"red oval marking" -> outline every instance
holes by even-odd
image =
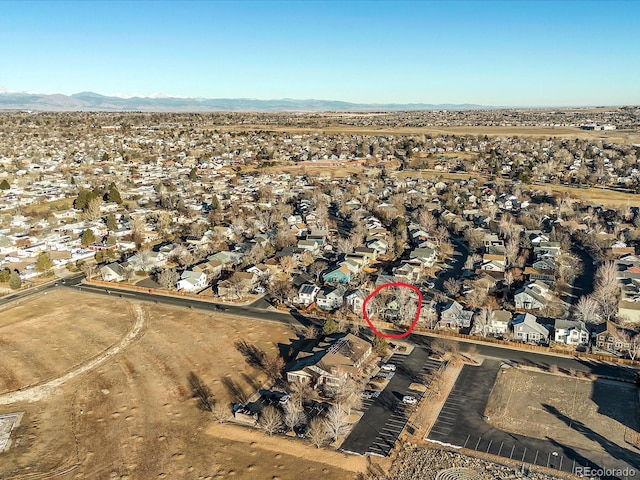
[[[371,294],[367,296],[363,303],[362,311],[364,318],[373,332],[378,336],[384,338],[392,338],[397,339],[407,337],[415,327],[419,318],[422,306],[422,294],[416,286],[402,282],[390,282],[382,285],[375,289]],[[405,287],[414,290],[418,296],[418,302],[415,316],[407,331],[397,334],[386,334],[381,332],[376,329],[369,317],[366,308],[368,302],[379,292],[383,289],[390,287]]]

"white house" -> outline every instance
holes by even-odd
[[[316,297],[316,302],[319,307],[325,309],[330,310],[338,308],[342,305],[344,300],[343,297],[346,290],[342,285],[334,289],[323,290],[318,293]]]
[[[364,302],[368,294],[362,290],[358,289],[350,292],[345,296],[345,301],[347,305],[353,312],[357,314],[361,314]]]
[[[488,324],[489,328],[489,333],[497,335],[503,335],[507,332],[509,323],[511,321],[512,315],[510,311],[500,309],[492,311]]]
[[[115,281],[119,282],[125,279],[125,275],[123,267],[118,262],[115,262],[102,266],[99,271],[103,281]]]
[[[554,338],[556,342],[560,342],[570,345],[588,344],[589,339],[589,333],[583,321],[572,321],[557,319],[555,321],[554,329],[555,333]]]
[[[308,283],[304,283],[300,288],[298,294],[298,303],[307,306],[312,304],[315,300],[317,295],[320,290],[318,286]]]
[[[177,289],[182,290],[189,292],[197,291],[205,287],[207,282],[207,275],[203,272],[198,272],[190,270],[185,270],[182,274],[180,279],[177,283]]]

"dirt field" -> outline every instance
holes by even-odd
[[[612,442],[625,449],[625,429],[638,430],[640,426],[638,388],[634,385],[604,380],[593,381],[560,375],[509,368],[499,375],[488,403],[486,414],[490,419],[489,423],[505,431],[543,439],[551,438],[562,444],[597,452],[602,451],[603,445]]]
[[[138,479],[245,478],[250,479],[355,478],[355,471],[364,470],[364,459],[321,450],[282,438],[267,438],[260,432],[235,426],[212,424],[211,416],[197,409],[188,384],[188,376],[192,371],[211,387],[217,401],[226,404],[239,395],[248,395],[263,379],[263,375],[248,365],[232,344],[241,338],[269,353],[277,352],[276,342],[287,343],[293,336],[287,326],[248,320],[223,314],[207,314],[186,309],[146,304],[132,308],[124,304],[105,303],[104,297],[61,290],[36,298],[28,304],[39,308],[28,313],[25,306],[5,310],[3,317],[11,319],[11,335],[26,339],[31,335],[39,337],[19,348],[12,347],[11,372],[15,379],[52,380],[61,373],[77,367],[78,363],[90,366],[98,351],[114,345],[123,347],[93,367],[74,376],[38,401],[3,404],[2,399],[15,393],[0,395],[0,414],[24,412],[21,424],[12,435],[15,444],[0,457],[0,478],[123,478]],[[39,355],[40,345],[53,345],[68,353],[42,373],[41,366],[28,360],[34,354]],[[53,316],[56,328],[38,330],[51,324]],[[91,319],[81,320],[89,307]],[[127,344],[119,340],[126,337],[130,339]],[[55,305],[67,305],[66,310]]]
[[[21,388],[60,375],[105,349],[125,335],[131,324],[131,316],[124,301],[115,299],[108,305],[99,297],[88,296],[70,291],[53,290],[46,295],[39,295],[8,310],[4,310],[0,316],[0,345],[2,352],[2,360],[0,364],[0,393]],[[69,308],[69,305],[82,305],[82,308]]]

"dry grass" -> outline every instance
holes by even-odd
[[[12,308],[3,310],[0,319],[0,342],[3,360],[0,364],[0,393],[14,390],[58,376],[99,353],[118,341],[127,331],[133,322],[123,301],[114,300],[108,305],[99,297],[88,296],[68,290],[57,289],[51,291],[46,295],[39,295]],[[70,305],[82,306],[70,309]]]
[[[211,314],[181,308],[144,304],[147,320],[140,337],[122,351],[95,368],[71,380],[46,399],[32,403],[24,402],[0,407],[0,413],[25,412],[21,426],[14,433],[15,445],[4,454],[0,467],[0,478],[50,478],[59,473],[61,478],[218,478],[295,479],[305,476],[309,478],[354,478],[355,474],[339,466],[324,463],[323,455],[315,449],[304,447],[294,450],[283,444],[281,453],[274,452],[273,447],[262,448],[263,434],[252,430],[236,433],[213,423],[212,415],[199,410],[189,388],[189,375],[192,371],[208,386],[219,403],[227,406],[238,395],[247,395],[265,380],[264,374],[249,366],[233,345],[236,340],[243,339],[270,354],[277,352],[276,342],[286,343],[294,336],[288,326],[250,320],[219,313]],[[72,293],[61,289],[52,305],[44,303],[45,296],[36,297],[29,312],[25,306],[5,310],[5,325],[24,340],[30,335],[36,337],[23,348],[10,345],[15,357],[11,363],[13,375],[19,378],[38,378],[56,374],[101,348],[130,327],[132,319],[120,318],[115,312],[127,310],[112,303],[99,310],[105,297]],[[27,357],[48,345],[55,345],[72,357],[58,356],[59,363],[42,370],[38,365],[29,363]],[[85,338],[92,350],[76,354],[72,350],[84,348]],[[50,302],[54,294],[48,294],[45,301]],[[67,305],[65,311],[55,305]],[[104,333],[93,333],[93,327]]]
[[[624,437],[625,426],[629,426],[633,429],[638,429],[638,401],[637,388],[631,385],[605,381],[591,381],[579,378],[510,368],[499,374],[487,406],[486,412],[491,424],[505,431],[542,439],[549,437],[565,445],[597,451],[603,448],[594,438],[603,438],[621,446],[625,446]]]

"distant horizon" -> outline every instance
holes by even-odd
[[[241,100],[261,102],[274,102],[281,101],[342,103],[372,107],[378,105],[382,107],[390,105],[402,106],[407,105],[452,106],[466,106],[495,109],[518,109],[583,108],[615,108],[640,106],[640,104],[602,104],[566,105],[525,105],[521,104],[513,105],[487,105],[474,102],[457,103],[451,102],[421,102],[417,101],[380,103],[376,102],[356,102],[348,100],[324,98],[296,98],[292,97],[270,98],[260,98],[247,96],[241,97],[195,97],[162,93],[141,94],[103,93],[86,89],[68,94],[60,92],[38,92],[30,90],[9,89],[0,84],[0,95],[34,95],[51,96],[60,95],[70,97],[82,94],[92,94],[104,97],[118,98],[124,100],[138,99],[168,100],[172,99],[187,100]]]
[[[86,90],[111,95],[152,97],[156,91],[175,98],[334,99],[363,104],[471,104],[517,108],[536,108],[640,105],[640,51],[636,34],[640,2],[618,1],[400,1],[163,1],[8,1],[3,2],[0,20],[0,43],[11,47],[0,49],[0,65],[4,66],[0,81],[5,88],[68,95]]]

